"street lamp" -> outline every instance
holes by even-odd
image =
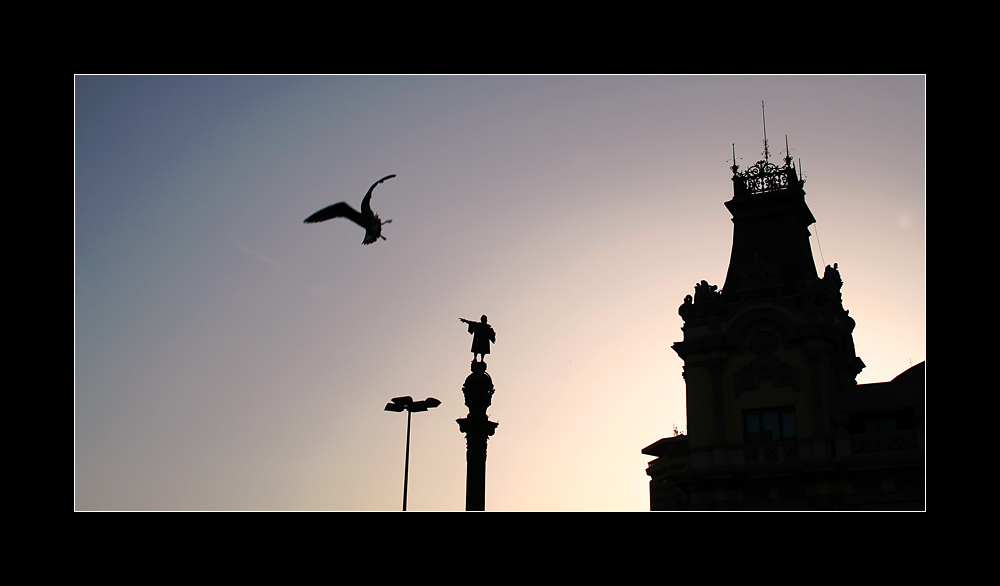
[[[406,451],[404,473],[403,511],[406,511],[407,490],[408,478],[408,467],[410,436],[410,421],[412,413],[426,411],[430,408],[436,408],[442,403],[435,398],[428,398],[423,401],[413,401],[410,396],[401,397],[393,398],[391,402],[386,404],[384,411],[401,412],[406,409],[407,413],[407,421]]]

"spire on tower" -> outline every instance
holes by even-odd
[[[770,151],[766,134],[766,121],[764,117],[764,103],[762,99],[762,119],[764,123],[764,144],[763,159],[741,172],[735,162],[735,147],[733,143],[733,153],[734,163],[730,168],[733,172],[734,196],[739,197],[767,192],[779,191],[792,188],[801,188],[804,182],[800,179],[793,165],[786,134],[786,148],[783,167],[769,162]]]
[[[768,143],[766,135],[766,119],[764,115],[764,102],[762,99],[762,120],[763,124],[764,144],[764,149],[763,154],[765,162],[769,162],[769,152]]]

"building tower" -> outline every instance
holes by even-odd
[[[852,333],[856,323],[842,305],[839,266],[827,266],[822,277],[817,274],[810,247],[808,227],[816,221],[805,201],[804,183],[787,153],[782,167],[770,162],[765,134],[764,159],[744,171],[732,164],[733,198],[725,203],[734,218],[732,254],[722,291],[703,280],[678,310],[684,321],[683,340],[672,346],[684,362],[688,434],[664,438],[642,450],[644,454],[658,457],[649,464],[651,509],[805,509],[882,507],[891,501],[906,508],[922,507],[923,441],[922,419],[923,363],[907,387],[860,392],[855,378],[866,365],[856,356]],[[882,416],[895,419],[880,437],[870,423]],[[864,498],[858,484],[879,489]],[[903,437],[904,448],[891,449],[887,446]]]

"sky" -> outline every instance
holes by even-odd
[[[392,511],[401,509],[407,416],[382,410],[392,397],[438,398],[442,406],[412,417],[407,508],[412,511],[461,511],[465,501],[465,440],[455,420],[466,416],[461,387],[470,370],[472,336],[458,319],[487,315],[498,336],[486,361],[496,389],[489,415],[499,425],[488,446],[486,508],[495,511],[648,511],[648,462],[640,450],[686,425],[682,362],[670,346],[683,338],[678,308],[700,280],[723,286],[732,245],[730,159],[746,168],[762,158],[762,100],[772,161],[780,161],[787,142],[806,179],[806,200],[815,217],[810,243],[818,270],[839,263],[844,306],[856,321],[854,344],[865,365],[858,383],[884,382],[926,358],[925,212],[926,79],[917,76],[89,76],[75,77],[74,415],[75,501],[76,510],[307,510]],[[307,215],[342,200],[357,208],[370,185],[389,173],[397,176],[376,187],[371,206],[385,220],[384,240],[363,247],[364,230],[344,218],[306,226]]]

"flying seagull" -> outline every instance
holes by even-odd
[[[386,239],[381,233],[382,225],[392,223],[391,219],[383,222],[371,209],[370,202],[374,188],[385,181],[396,176],[395,173],[382,178],[372,185],[363,199],[360,213],[344,201],[337,203],[320,210],[303,221],[308,224],[321,222],[333,218],[346,217],[367,230],[362,244],[366,245],[376,242],[379,238]]]

